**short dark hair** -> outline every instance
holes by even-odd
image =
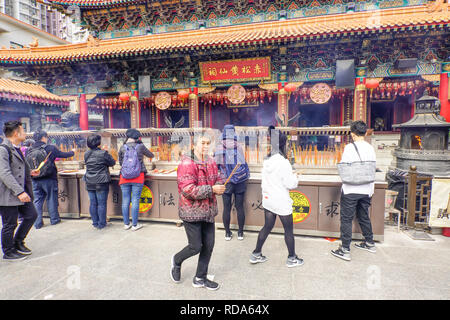
[[[27,139],[21,144],[26,147],[30,147],[36,142],[32,139]]]
[[[100,147],[101,141],[101,136],[97,134],[91,134],[87,139],[87,146],[91,149],[96,149],[99,145]]]
[[[367,131],[367,126],[365,122],[360,120],[359,120],[351,123],[350,128],[351,132],[358,136],[365,136],[365,135]]]
[[[48,135],[46,131],[42,130],[40,130],[36,131],[33,135],[33,141],[34,139],[36,143],[37,142],[41,141],[43,137],[48,137]]]
[[[13,121],[9,121],[5,123],[4,122],[3,131],[5,137],[11,137],[18,128],[22,126],[22,123],[19,121],[15,120]]]

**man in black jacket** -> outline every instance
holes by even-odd
[[[69,158],[74,156],[74,152],[61,152],[56,146],[48,144],[48,134],[44,131],[38,131],[34,133],[33,138],[36,142],[31,148],[40,148],[42,145],[47,154],[50,154],[48,159],[50,167],[47,175],[43,177],[33,178],[33,184],[34,204],[38,213],[38,217],[35,223],[35,228],[40,229],[43,225],[42,214],[44,201],[47,200],[47,203],[50,219],[51,226],[60,222],[60,218],[58,210],[58,190],[57,169],[55,163],[54,164],[56,158]]]

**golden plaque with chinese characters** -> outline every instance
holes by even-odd
[[[155,100],[155,105],[158,109],[163,110],[164,110],[169,108],[171,104],[172,98],[170,94],[166,92],[160,92],[156,95]]]
[[[327,84],[323,83],[316,83],[310,90],[310,97],[313,102],[317,104],[323,104],[327,102],[328,102],[331,97],[332,91],[331,93],[331,89]]]
[[[229,101],[233,104],[239,104],[243,102],[246,96],[246,91],[244,87],[238,84],[235,84],[230,87],[227,92],[227,97]]]

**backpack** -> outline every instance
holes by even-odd
[[[10,148],[5,144],[0,144],[0,146],[4,147],[7,150],[9,158],[9,163],[11,166],[12,160],[12,156]]]
[[[230,179],[230,182],[236,184],[243,182],[249,179],[250,175],[250,172],[244,156],[242,153],[238,152],[237,148],[230,149],[225,149],[225,160],[224,167],[225,165],[226,176],[229,177],[231,173],[237,164],[241,164],[236,170],[233,175]],[[233,163],[229,160],[234,159]]]
[[[122,166],[121,171],[122,177],[125,179],[134,179],[138,177],[140,175],[141,171],[141,164],[139,160],[138,155],[136,148],[137,147],[131,147],[125,144],[124,146],[125,150]]]
[[[45,161],[47,162],[41,167],[40,172],[38,176],[32,176],[33,179],[46,177],[51,175],[52,171],[51,165],[51,161],[48,161],[47,156],[48,155],[45,149],[46,144],[36,148],[32,147],[28,149],[26,155],[25,160],[32,171],[33,170],[37,169],[42,162]]]

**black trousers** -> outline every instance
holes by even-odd
[[[245,222],[244,199],[246,188],[247,181],[245,181],[237,184],[227,183],[226,190],[222,196],[223,202],[223,222],[226,233],[230,233],[230,217],[232,206],[232,196],[234,193],[235,205],[237,213],[239,232],[243,232]]]
[[[37,217],[37,212],[32,201],[20,206],[13,206],[9,207],[5,206],[0,206],[0,214],[2,218],[2,226],[1,236],[2,250],[5,255],[15,251],[14,243],[24,241],[35,221]],[[19,215],[23,220],[15,232],[18,222]]]
[[[288,249],[288,257],[292,257],[296,256],[295,249],[295,241],[293,233],[293,216],[292,214],[285,216],[278,215],[264,208],[265,216],[265,222],[263,228],[259,231],[256,247],[253,253],[261,253],[262,247],[272,229],[273,229],[277,216],[279,217],[282,223],[284,230],[284,237],[286,245]]]
[[[371,222],[369,216],[369,208],[371,204],[371,197],[363,194],[347,194],[341,193],[340,204],[341,208],[340,213],[340,227],[342,246],[350,251],[350,245],[352,237],[352,222],[356,213],[356,217],[366,242],[373,243],[373,235]]]
[[[175,255],[174,259],[176,264],[180,266],[187,259],[195,255],[199,254],[198,264],[197,266],[196,277],[199,278],[205,279],[207,275],[210,260],[213,250],[215,242],[215,224],[206,222],[188,222],[184,221],[183,223],[188,239],[188,245]]]

